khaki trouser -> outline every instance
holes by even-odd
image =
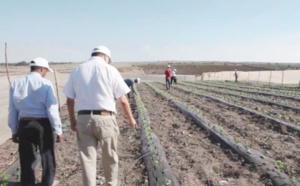
[[[116,186],[118,179],[118,162],[117,147],[117,143],[119,132],[119,128],[117,124],[116,119],[114,115],[77,115],[77,138],[80,156],[82,171],[83,186],[96,186],[97,152],[97,147],[99,142],[102,152],[102,160],[104,172],[104,176],[106,180],[106,185],[111,186]]]

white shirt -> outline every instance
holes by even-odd
[[[120,74],[116,68],[106,63],[102,58],[98,57],[92,57],[90,60],[78,66],[72,71],[63,91],[67,98],[75,99],[75,108],[76,112],[83,110],[105,110],[109,111],[116,112],[116,105],[115,100],[128,93],[130,90],[124,81]]]
[[[171,77],[175,77],[176,76],[176,72],[174,71],[171,72]]]
[[[14,81],[11,85],[10,89],[9,106],[9,112],[8,123],[11,130],[13,134],[17,133],[19,122],[18,123],[19,118],[27,117],[40,118],[49,118],[53,129],[55,130],[57,135],[62,135],[61,122],[58,109],[58,104],[52,84],[50,81],[42,77],[39,73],[32,72],[24,77]]]

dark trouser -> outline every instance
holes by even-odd
[[[54,180],[56,165],[55,166],[54,143],[54,134],[49,120],[45,118],[46,119],[38,119],[33,121],[27,120],[20,120],[19,125],[18,135],[19,139],[19,151],[21,170],[21,186],[33,186],[35,183],[35,179],[34,170],[35,172],[36,159],[38,151],[39,150],[41,157],[41,162],[43,171],[42,172],[42,186],[50,186],[53,184]]]
[[[166,76],[166,88],[167,90],[170,89],[170,78],[167,78]]]
[[[174,77],[171,77],[171,83],[170,83],[172,86],[173,80],[175,85],[177,83],[177,79],[176,76],[172,76]]]
[[[235,76],[235,82],[238,82],[238,78],[239,77]]]

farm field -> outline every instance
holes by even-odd
[[[120,128],[119,147],[119,156],[120,162],[119,179],[122,186],[145,185],[220,186],[248,186],[295,185],[299,185],[300,173],[300,90],[296,87],[284,87],[242,82],[238,83],[217,81],[181,82],[172,86],[171,90],[166,91],[163,83],[150,81],[136,85],[137,95],[130,99],[131,105],[134,115],[139,122],[139,129],[133,130],[127,126],[127,121],[119,107],[117,117]],[[61,116],[64,126],[64,142],[56,144],[57,173],[56,178],[62,186],[69,185],[81,185],[81,171],[77,152],[76,135],[69,130],[68,117],[66,108],[62,103]],[[8,140],[0,146],[0,183],[8,183],[12,185],[19,180],[18,152],[17,145]],[[162,70],[164,66],[151,66],[138,64],[134,67],[136,73],[152,73],[151,69]],[[101,150],[99,150],[97,177],[97,184],[101,186],[104,182],[103,172],[101,166]],[[57,66],[57,74],[61,77],[60,90],[70,70],[69,66],[64,69]],[[121,68],[124,74],[130,75],[131,69],[127,66]],[[41,169],[39,165],[36,170],[37,183],[41,176]],[[16,68],[14,75],[22,75]],[[191,72],[186,66],[187,74]],[[235,68],[234,64],[227,68]]]
[[[135,98],[130,100],[132,108],[140,126],[136,131],[126,127],[126,119],[120,110],[117,116],[121,134],[119,140],[120,170],[119,176],[122,185],[155,185],[154,183],[163,183],[171,185],[183,185],[187,186],[200,185],[280,185],[285,184],[296,185],[300,175],[300,157],[298,156],[300,149],[298,125],[299,117],[296,110],[283,107],[272,103],[264,104],[259,101],[251,99],[258,94],[248,92],[249,99],[240,98],[237,90],[233,91],[237,95],[229,94],[220,87],[216,89],[217,83],[209,82],[194,83],[183,82],[174,86],[166,92],[164,84],[157,82],[148,83],[142,83],[137,86],[138,93]],[[64,142],[57,144],[56,151],[58,168],[56,177],[62,185],[80,185],[81,172],[77,155],[76,135],[68,130],[68,118],[65,106],[63,106],[61,114],[65,131]],[[17,154],[17,146],[8,141],[0,147],[1,162],[5,162],[0,167],[1,172],[13,169],[10,174],[2,174],[2,180],[4,175],[10,175],[9,180],[18,180],[18,168],[11,169],[13,162],[18,159]],[[99,162],[97,183],[103,183],[103,173]],[[161,165],[168,165],[168,172],[162,171]],[[264,95],[261,99],[270,100],[272,96]],[[153,138],[148,133],[149,129],[158,139]],[[223,87],[231,87],[230,84],[222,83]],[[37,176],[40,177],[40,169],[37,169]],[[102,161],[100,151],[98,161]],[[296,106],[297,100],[288,100],[294,102]],[[146,146],[143,141],[149,141]],[[178,104],[183,106],[178,108]],[[197,117],[201,124],[197,122]]]

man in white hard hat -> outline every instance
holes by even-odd
[[[135,128],[137,124],[131,112],[130,104],[127,99],[126,95],[130,90],[116,68],[110,65],[111,61],[111,54],[109,49],[104,46],[97,46],[92,51],[92,56],[89,61],[81,64],[72,71],[63,91],[67,98],[67,105],[69,113],[72,131],[77,131],[77,139],[80,156],[83,180],[82,186],[96,186],[97,150],[97,145],[100,144],[102,151],[102,160],[105,180],[107,186],[116,186],[118,183],[118,164],[117,145],[119,130],[115,115],[116,111],[116,104],[115,100],[118,100],[128,119],[131,126]],[[77,118],[75,118],[75,112],[77,112]],[[74,108],[75,100],[76,104]]]
[[[168,91],[170,88],[170,83],[171,85],[170,79],[171,81],[171,75],[172,71],[169,64],[168,66],[167,64],[167,69],[165,70],[165,74],[166,88]]]
[[[42,172],[42,185],[49,186],[53,185],[56,167],[55,161],[54,148],[55,139],[54,138],[54,131],[57,136],[56,142],[62,141],[62,132],[60,116],[59,115],[58,104],[52,84],[50,81],[44,78],[48,71],[53,72],[49,67],[48,60],[39,57],[34,59],[30,63],[31,72],[24,77],[16,80],[12,83],[10,88],[8,124],[12,132],[12,139],[15,143],[19,143],[19,151],[21,171],[21,185],[35,185],[34,167],[36,158],[36,152],[40,152],[43,171]]]

